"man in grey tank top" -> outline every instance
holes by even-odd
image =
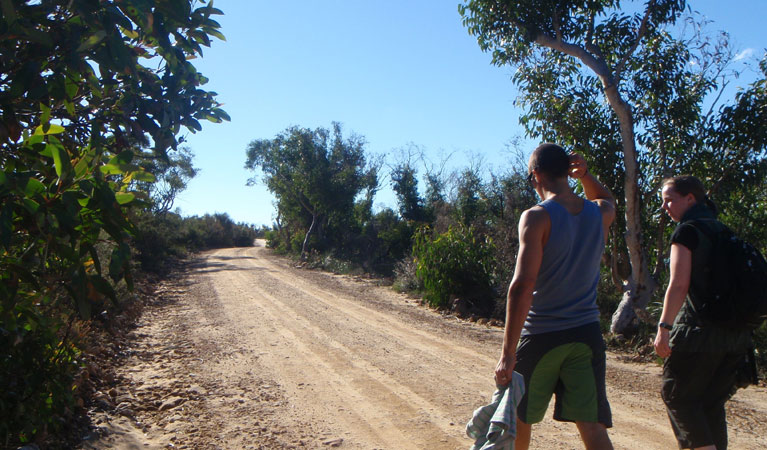
[[[556,395],[554,420],[574,422],[587,449],[613,449],[607,430],[612,424],[610,407],[606,397],[605,380],[605,347],[600,330],[596,294],[600,262],[609,228],[615,217],[615,206],[613,196],[590,172],[582,155],[566,153],[559,145],[545,143],[535,149],[529,160],[528,179],[541,199],[541,203],[525,211],[519,221],[519,248],[514,275],[508,290],[505,332],[501,357],[495,371],[496,383],[506,386],[512,379],[512,370],[521,373],[525,379],[525,394],[518,406],[516,449],[526,450],[530,445],[532,424],[542,421],[552,395]],[[586,199],[574,194],[567,177],[581,181]]]

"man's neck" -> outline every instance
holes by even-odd
[[[541,186],[541,193],[544,201],[552,199],[557,200],[565,200],[575,195],[566,179],[555,180],[550,183],[547,183]]]

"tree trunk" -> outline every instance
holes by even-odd
[[[577,58],[593,71],[599,78],[602,83],[603,91],[611,107],[619,120],[624,157],[625,175],[624,184],[625,198],[626,233],[625,238],[631,266],[631,273],[624,285],[623,299],[612,318],[611,331],[617,334],[627,334],[632,330],[635,318],[639,317],[649,321],[645,308],[657,286],[648,269],[647,258],[642,249],[641,221],[638,176],[638,165],[633,118],[630,106],[622,99],[618,88],[621,63],[614,73],[603,56],[590,52],[584,47],[564,42],[560,39],[539,32],[536,38],[536,43],[562,52]],[[649,9],[638,32],[637,43],[641,39],[645,30],[644,25],[649,13]]]
[[[612,317],[611,331],[616,334],[626,334],[632,332],[636,316],[646,321],[651,320],[645,308],[658,285],[650,274],[646,254],[643,250],[642,241],[640,205],[638,182],[639,172],[632,114],[629,105],[622,100],[616,86],[611,79],[602,78],[605,94],[620,123],[625,171],[624,188],[625,194],[626,240],[631,266],[631,274],[624,286],[623,298]]]
[[[301,257],[302,261],[306,259],[306,254],[309,238],[311,234],[314,229],[317,222],[317,218],[318,214],[312,214],[312,222],[306,234],[302,246]]]

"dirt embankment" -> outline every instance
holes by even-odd
[[[474,409],[488,402],[493,389],[492,374],[502,339],[501,330],[442,316],[369,281],[298,269],[261,247],[219,250],[203,254],[182,278],[157,287],[154,305],[147,308],[136,330],[132,332],[129,355],[117,370],[118,385],[100,395],[115,408],[109,413],[93,410],[92,417],[97,429],[82,443],[82,449],[157,449],[161,448],[224,449],[342,448],[355,449],[464,449],[472,445],[463,430]],[[659,394],[660,368],[653,364],[624,363],[611,354],[608,358],[608,394],[613,409],[614,427],[609,433],[617,449],[668,449],[677,448]],[[767,449],[767,391],[761,386],[740,391],[728,405],[731,449]],[[533,428],[535,449],[582,448],[574,426],[547,420]]]

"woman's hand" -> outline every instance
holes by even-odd
[[[654,346],[656,353],[659,357],[666,358],[671,355],[671,350],[669,344],[669,330],[659,327],[658,332],[655,338],[654,342]]]

